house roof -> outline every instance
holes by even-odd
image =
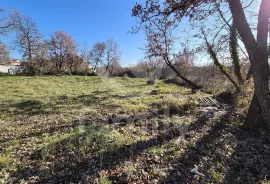
[[[18,63],[22,61],[19,60],[10,60],[11,63]]]

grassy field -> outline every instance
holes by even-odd
[[[84,165],[87,159],[100,155],[113,152],[128,145],[134,145],[143,141],[149,140],[160,133],[165,125],[186,127],[195,117],[191,113],[198,104],[198,97],[203,95],[190,95],[190,90],[171,84],[167,84],[159,80],[155,86],[148,86],[145,79],[114,78],[74,76],[50,77],[17,77],[1,76],[0,101],[0,183],[7,181],[14,182],[23,181],[27,182],[48,181],[63,177],[71,180],[78,181],[82,178],[78,171],[86,168],[79,168],[77,172],[75,168]],[[164,152],[166,144],[161,147],[145,149],[156,157]],[[137,173],[135,165],[129,164],[125,172],[130,176]],[[154,178],[158,179],[166,175],[164,168],[154,171]],[[104,171],[103,165],[93,165],[95,174]],[[107,178],[101,175],[93,180],[98,183],[106,182]],[[122,160],[114,166],[115,168],[125,164]],[[109,163],[103,163],[104,167]]]
[[[77,183],[81,182],[102,184],[117,183],[231,183],[269,183],[270,157],[270,135],[264,134],[260,136],[241,130],[238,126],[239,112],[248,102],[245,94],[234,108],[233,104],[226,104],[221,101],[219,106],[212,105],[202,106],[201,102],[206,100],[210,95],[202,92],[191,94],[189,89],[162,81],[158,81],[155,85],[149,86],[146,79],[115,78],[75,76],[47,77],[35,77],[1,76],[0,80],[0,183]],[[199,174],[192,174],[191,169],[198,168]]]

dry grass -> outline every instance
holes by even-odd
[[[189,96],[189,90],[173,84],[166,84],[162,81],[159,81],[153,86],[146,85],[147,79],[114,78],[110,79],[103,77],[68,76],[56,77],[21,77],[1,76],[0,101],[0,138],[1,154],[6,156],[1,157],[0,164],[2,170],[0,173],[0,181],[7,181],[13,173],[35,165],[39,165],[39,171],[43,177],[49,177],[50,173],[54,171],[52,167],[49,171],[47,164],[56,158],[75,162],[82,162],[85,156],[91,154],[96,154],[108,151],[113,151],[125,145],[133,144],[138,141],[149,139],[151,136],[139,126],[117,127],[99,124],[95,125],[93,123],[108,121],[112,117],[132,117],[140,114],[149,115],[156,113],[153,104],[161,104],[160,108],[168,107],[173,110],[177,114],[187,113],[196,104],[190,101],[186,101],[186,96]],[[24,178],[24,176],[12,175],[17,179]],[[145,119],[141,119],[141,124],[147,124]],[[101,181],[107,181],[103,178]],[[155,94],[151,93],[155,90]]]

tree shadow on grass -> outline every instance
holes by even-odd
[[[195,138],[199,139],[195,141],[194,145],[187,149],[185,151],[177,160],[176,163],[173,163],[174,167],[170,171],[168,175],[161,183],[207,183],[211,182],[218,183],[218,181],[213,181],[212,174],[212,166],[216,166],[218,162],[222,162],[223,158],[223,154],[220,149],[224,146],[222,142],[219,142],[220,137],[223,133],[227,125],[229,115],[231,114],[227,112],[215,121],[215,120],[203,128],[199,127],[195,128],[193,134],[187,134],[186,139],[187,141],[191,141],[194,137]],[[197,166],[199,171],[205,176],[196,176],[190,171]]]
[[[46,105],[41,102],[42,101],[34,100],[28,100],[13,104],[9,106],[16,109],[16,110],[14,111],[26,114],[33,114],[31,115],[42,114],[40,113],[45,114],[46,112],[46,110],[44,110],[51,106],[50,105]]]
[[[268,133],[253,134],[239,130],[233,131],[236,141],[236,146],[234,151],[230,159],[226,164],[228,169],[224,179],[224,183],[259,183],[263,181],[270,181],[270,134]]]
[[[195,138],[196,140],[194,144],[186,149],[182,155],[173,163],[174,167],[169,172],[168,176],[161,182],[166,183],[257,183],[265,178],[269,180],[270,172],[270,136],[267,134],[259,136],[255,136],[236,128],[228,122],[232,109],[212,123],[208,123],[209,118],[206,115],[201,117],[189,127],[188,132],[185,138],[188,142]],[[83,179],[88,181],[91,177],[96,175],[99,170],[114,170],[117,166],[125,161],[132,160],[146,150],[153,147],[162,145],[182,135],[181,127],[171,127],[151,139],[139,141],[131,144],[124,145],[108,150],[104,146],[104,136],[111,133],[109,131],[95,130],[100,133],[97,135],[90,129],[83,133],[75,134],[44,146],[31,155],[30,162],[37,164],[21,168],[10,174],[17,179],[26,179],[32,176],[39,176],[41,183],[54,183],[77,182]],[[39,108],[39,102],[32,101],[22,104],[18,104],[18,108],[25,108],[25,106],[32,106]],[[92,96],[79,96],[73,100],[88,104],[94,102],[86,100]],[[47,156],[43,162],[50,163],[46,167],[42,167],[37,163],[44,151]],[[196,166],[204,176],[193,175],[190,170]],[[97,103],[103,98],[98,97],[93,101]],[[31,136],[41,135],[45,131],[41,131]],[[53,133],[57,129],[45,130]],[[69,100],[65,97],[61,97],[61,100]],[[90,149],[82,151],[85,147]],[[78,126],[75,123],[72,128]],[[52,150],[46,154],[46,150]],[[86,144],[81,144],[86,140]],[[91,134],[91,138],[87,137]]]
[[[23,139],[28,138],[37,137],[41,136],[46,133],[47,134],[53,134],[54,132],[58,132],[63,130],[75,128],[83,124],[79,123],[81,122],[75,120],[75,121],[72,122],[67,124],[67,123],[60,125],[56,126],[52,126],[44,129],[40,129],[40,130],[22,134],[15,137],[3,138],[1,139],[0,137],[0,142],[3,143],[8,142],[15,139]],[[83,125],[86,126],[90,125],[92,123],[88,122],[84,122]]]
[[[246,132],[236,127],[230,123],[229,118],[233,111],[231,109],[227,114],[223,115],[211,128],[203,137],[201,137],[196,141],[194,146],[186,150],[184,154],[179,158],[177,159],[177,163],[174,163],[175,167],[170,171],[168,176],[161,183],[243,183],[258,183],[264,180],[270,179],[270,135],[265,134],[258,136],[254,136],[252,133]],[[195,174],[190,171],[194,168],[196,168],[200,174]]]
[[[2,144],[11,140],[40,136],[45,133],[52,133],[59,130],[69,128],[73,128],[79,125],[81,122],[76,121],[76,120],[69,123],[65,122],[60,118],[57,124],[46,124],[46,117],[50,117],[52,115],[57,115],[62,113],[62,112],[73,108],[77,110],[78,109],[85,106],[90,107],[95,107],[96,105],[109,99],[109,96],[100,97],[93,94],[87,95],[81,95],[74,97],[60,96],[46,103],[38,100],[27,100],[16,103],[11,103],[7,105],[3,104],[0,105],[0,109],[2,113],[7,115],[14,119],[18,118],[20,123],[21,124],[14,124],[14,126],[19,127],[23,127],[27,124],[27,127],[32,127],[26,132],[17,132],[14,136],[14,134],[2,136],[0,132],[0,140]],[[27,121],[30,117],[34,117],[35,121]],[[103,105],[107,108],[109,108],[110,104],[106,104],[108,105]],[[40,124],[37,121],[45,122]],[[90,122],[84,122],[84,125]],[[114,104],[113,108],[117,107]],[[42,116],[45,115],[45,117]]]
[[[47,183],[49,182],[54,183],[77,182],[82,180],[83,173],[85,174],[84,181],[85,179],[89,182],[91,177],[96,175],[99,170],[115,169],[118,165],[127,160],[134,159],[145,150],[156,146],[160,146],[180,136],[184,136],[186,132],[187,128],[186,126],[178,127],[173,126],[163,131],[159,132],[159,134],[147,140],[141,140],[131,144],[125,144],[119,147],[115,147],[112,149],[107,150],[107,148],[104,144],[104,136],[110,134],[110,131],[104,132],[102,127],[94,133],[92,128],[88,129],[88,131],[68,137],[64,139],[48,145],[32,154],[31,157],[34,161],[41,157],[42,153],[47,150],[52,150],[52,153],[47,153],[48,157],[45,162],[52,161],[51,166],[46,169],[31,168],[27,167],[16,171],[11,175],[19,179],[25,179],[32,176],[39,176],[41,183]],[[206,116],[202,116],[190,126],[189,131],[202,128],[208,119]],[[85,155],[80,150],[84,148],[90,148],[85,152],[89,155]],[[59,175],[54,175],[52,174],[61,171]],[[82,143],[83,141],[88,141],[84,146]],[[91,138],[87,137],[91,134]],[[103,149],[105,151],[98,152]],[[90,150],[94,147],[94,150]]]
[[[15,117],[19,115],[20,116],[25,116],[23,115],[29,116],[33,116],[43,114],[47,114],[56,113],[61,109],[56,107],[57,104],[49,103],[45,103],[39,100],[23,100],[25,101],[15,102],[9,102],[9,104],[1,104],[0,108],[2,112]]]
[[[1,105],[0,108],[2,112],[5,112],[11,115],[27,115],[31,116],[43,114],[55,114],[60,113],[62,109],[64,109],[69,106],[75,105],[78,109],[78,105],[83,106],[95,106],[100,103],[109,99],[111,97],[109,96],[101,96],[101,97],[95,94],[89,94],[87,95],[81,95],[74,97],[63,96],[53,97],[50,101],[46,102],[44,102],[40,100],[26,100],[15,103],[14,102],[10,102],[10,104],[6,105]],[[11,111],[8,109],[12,109]]]

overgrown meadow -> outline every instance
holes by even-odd
[[[167,84],[159,80],[155,86],[147,85],[147,79],[114,78],[74,76],[50,77],[36,77],[2,76],[1,80],[0,97],[0,116],[1,154],[0,158],[1,176],[1,181],[40,181],[70,175],[74,178],[80,177],[73,174],[74,167],[83,163],[86,158],[95,156],[104,152],[112,152],[124,146],[151,139],[159,133],[175,125],[182,127],[189,124],[196,116],[190,114],[198,104],[198,100],[202,95],[189,95],[190,90],[178,86],[174,84]],[[158,147],[144,150],[147,151],[157,151],[164,152],[163,148]],[[102,165],[96,165],[94,169],[98,172],[102,171]]]

